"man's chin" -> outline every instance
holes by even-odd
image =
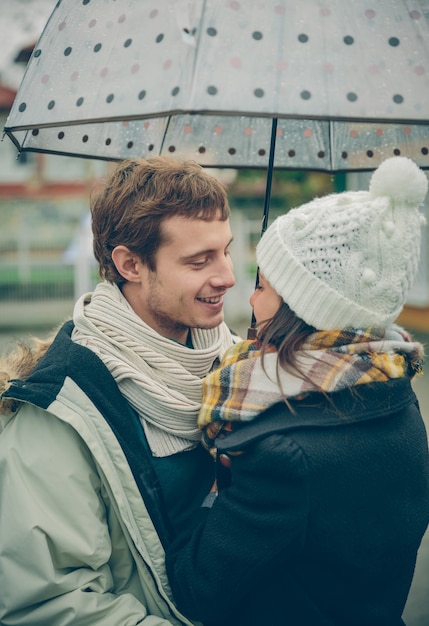
[[[203,330],[210,330],[216,328],[221,324],[223,323],[224,319],[224,314],[217,316],[216,319],[211,320],[207,320],[203,322],[201,322],[194,326],[194,328],[197,328]]]

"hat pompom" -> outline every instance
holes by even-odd
[[[373,197],[390,197],[395,204],[400,203],[418,207],[423,203],[428,189],[428,179],[421,169],[410,159],[406,157],[394,157],[384,160],[373,174],[370,184],[370,192]]]

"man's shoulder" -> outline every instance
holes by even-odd
[[[120,402],[124,399],[117,389],[116,383],[104,364],[93,351],[72,341],[71,336],[74,326],[72,321],[68,321],[51,337],[42,345],[40,350],[31,353],[27,350],[27,365],[16,368],[15,376],[10,378],[8,388],[4,390],[2,401],[7,402],[9,398],[19,402],[29,402],[45,409],[58,397],[66,379],[72,379],[85,395],[91,397],[100,395],[103,391],[109,396],[117,390]]]

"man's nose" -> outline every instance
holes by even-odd
[[[234,286],[235,282],[235,277],[233,271],[233,264],[231,259],[229,256],[222,259],[219,264],[218,271],[211,281],[217,286],[221,286],[229,289]]]

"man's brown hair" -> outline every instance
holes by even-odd
[[[92,229],[94,242],[94,253],[99,266],[100,277],[110,282],[120,284],[124,282],[124,278],[118,272],[112,259],[112,250],[119,245],[124,245],[154,272],[156,265],[156,253],[163,241],[162,223],[165,219],[174,216],[211,221],[215,219],[226,220],[230,215],[230,208],[224,186],[195,162],[178,160],[167,157],[155,157],[148,159],[126,160],[120,163],[113,173],[106,181],[102,190],[92,194],[91,203]]]

